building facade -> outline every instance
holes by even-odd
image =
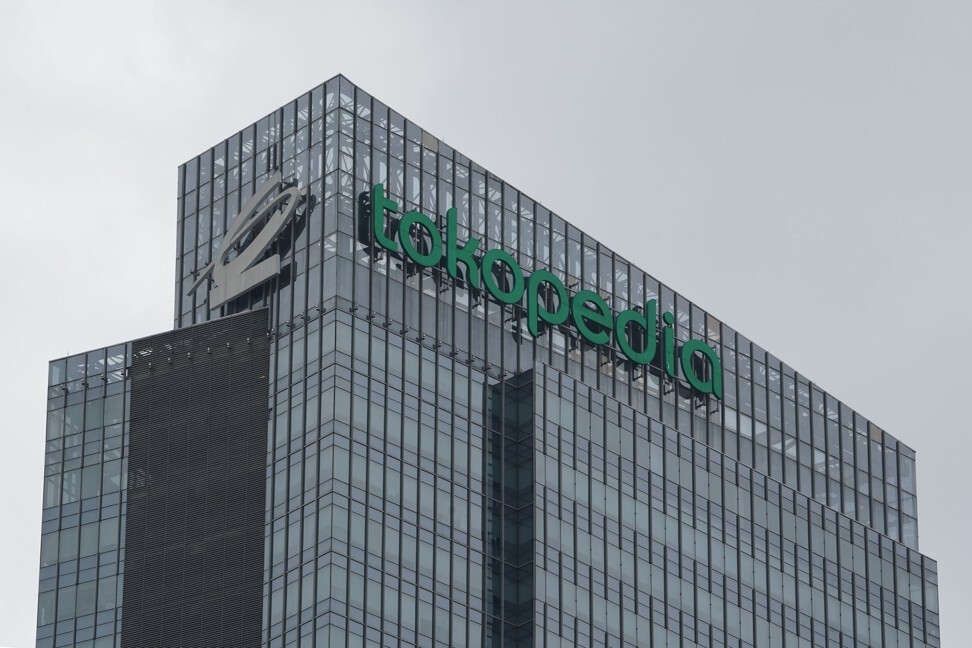
[[[936,562],[919,553],[914,451],[727,325],[347,81],[337,76],[194,158],[179,169],[174,332],[51,362],[37,646],[259,645],[272,646],[939,646]]]

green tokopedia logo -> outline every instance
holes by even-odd
[[[571,295],[560,278],[548,270],[540,269],[526,277],[514,256],[501,249],[489,249],[479,254],[480,240],[472,237],[460,246],[457,240],[457,211],[455,206],[447,210],[445,237],[433,220],[419,211],[409,211],[398,218],[386,217],[386,212],[398,213],[398,204],[386,196],[383,185],[375,184],[371,196],[372,233],[375,242],[393,254],[403,254],[414,264],[424,267],[442,266],[454,280],[462,279],[474,291],[484,289],[502,304],[518,304],[525,308],[527,329],[534,338],[540,336],[547,326],[573,325],[582,338],[593,345],[613,344],[632,364],[660,366],[669,377],[676,378],[679,368],[684,379],[697,391],[721,399],[723,395],[721,362],[714,349],[701,340],[687,340],[677,350],[674,331],[675,315],[669,311],[662,314],[663,327],[661,337],[662,357],[656,359],[659,343],[656,299],[648,300],[642,310],[631,309],[615,313],[598,293],[591,290],[581,290]]]

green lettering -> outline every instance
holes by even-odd
[[[610,341],[610,332],[612,325],[612,312],[603,298],[593,290],[582,290],[574,295],[571,304],[571,314],[575,325],[585,340],[595,345],[602,345]],[[594,308],[587,307],[589,302]]]
[[[399,224],[399,238],[402,248],[406,255],[418,264],[425,267],[431,267],[440,262],[442,255],[442,247],[441,236],[433,221],[425,215],[418,211],[410,211],[404,215]],[[431,238],[431,244],[427,252],[423,252],[415,247],[411,234],[412,226],[416,224],[427,231]]]
[[[383,185],[379,183],[373,186],[371,206],[375,239],[380,245],[393,252],[398,252],[398,247],[394,240],[395,233],[393,231],[391,239],[386,235],[384,215],[385,209],[396,214],[398,210],[398,204],[385,196]]]
[[[533,337],[539,337],[539,320],[548,324],[557,325],[565,322],[569,313],[569,306],[567,290],[559,278],[551,272],[542,269],[532,273],[527,282],[527,321],[528,329]],[[557,294],[557,306],[555,311],[548,310],[551,295],[545,289],[544,304],[540,305],[540,297],[541,285],[545,285],[553,289]]]
[[[646,302],[644,315],[634,310],[626,310],[618,314],[615,326],[615,338],[617,346],[633,362],[644,365],[650,364],[654,359],[657,343],[657,325],[656,300],[652,299]],[[634,348],[628,335],[628,323],[637,328],[641,328],[644,332],[644,348],[639,350]]]
[[[690,385],[699,392],[713,394],[720,400],[723,396],[722,373],[721,362],[713,349],[702,341],[693,339],[686,342],[681,349],[680,358],[683,374]],[[707,380],[697,375],[692,365],[692,358],[694,353],[699,353],[708,360],[711,377]]]
[[[674,334],[672,326],[675,322],[675,315],[669,311],[663,314],[662,318],[666,325],[663,331],[664,357],[664,369],[667,374],[674,378],[676,374]]]
[[[457,244],[457,209],[453,206],[447,212],[446,259],[446,268],[450,276],[454,279],[459,279],[458,262],[465,263],[467,281],[471,289],[479,289],[479,269],[476,263],[474,255],[479,246],[480,240],[475,238],[469,238],[461,249]]]
[[[541,324],[556,326],[564,323],[570,318],[583,339],[593,345],[610,344],[612,331],[617,348],[632,362],[646,366],[655,360],[658,344],[657,302],[654,298],[645,302],[644,314],[630,308],[615,315],[606,301],[594,290],[582,290],[571,297],[562,280],[550,271],[541,268],[527,278],[513,255],[501,249],[487,250],[483,255],[481,269],[476,257],[481,240],[471,237],[460,247],[457,240],[458,228],[457,208],[448,208],[446,215],[446,233],[444,241],[434,220],[419,211],[411,211],[403,215],[399,223],[390,218],[386,225],[386,212],[398,213],[399,205],[385,195],[384,186],[380,183],[373,186],[371,201],[374,239],[378,244],[392,252],[402,251],[413,262],[425,268],[443,264],[453,280],[460,280],[459,263],[465,266],[464,278],[470,290],[479,290],[481,283],[495,299],[504,304],[518,304],[526,291],[527,328],[533,337],[539,337]],[[696,391],[723,398],[722,365],[716,351],[701,340],[689,340],[680,346],[678,360],[686,381]],[[663,370],[669,377],[676,378],[676,317],[672,312],[662,314],[663,325],[662,336]],[[699,360],[708,362],[705,370],[700,370]],[[512,285],[501,279],[512,276]]]
[[[520,267],[512,255],[500,249],[493,249],[486,252],[482,259],[482,281],[488,291],[499,301],[506,304],[518,303],[522,298],[524,290],[524,277]],[[493,268],[495,263],[501,263],[507,266],[513,276],[513,286],[508,292],[504,292],[501,286],[497,284],[496,278],[493,272]]]

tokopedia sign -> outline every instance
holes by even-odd
[[[540,336],[546,326],[572,325],[584,340],[594,345],[613,344],[630,362],[641,365],[659,364],[668,376],[676,379],[679,368],[683,378],[696,390],[722,399],[723,394],[721,362],[714,349],[701,340],[687,340],[677,350],[674,330],[675,316],[670,311],[662,314],[663,328],[661,338],[662,358],[658,359],[657,302],[653,299],[646,301],[643,312],[631,309],[615,313],[598,293],[591,290],[581,290],[571,295],[560,278],[548,270],[540,269],[526,276],[514,257],[503,249],[491,249],[479,252],[481,240],[469,237],[461,246],[457,239],[457,211],[454,206],[446,212],[446,229],[444,237],[433,220],[419,211],[409,211],[399,218],[389,217],[386,222],[386,213],[399,213],[398,203],[386,197],[383,184],[375,184],[371,196],[372,231],[375,242],[392,253],[402,254],[421,267],[442,266],[453,279],[464,279],[472,290],[483,288],[502,304],[519,304],[525,309],[527,329],[534,338]],[[413,232],[423,242],[417,245]],[[460,277],[460,265],[465,267]]]

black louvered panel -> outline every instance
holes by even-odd
[[[133,346],[125,568],[122,647],[180,646],[184,647],[261,646],[265,487],[269,352],[267,310],[254,311],[136,341]]]

